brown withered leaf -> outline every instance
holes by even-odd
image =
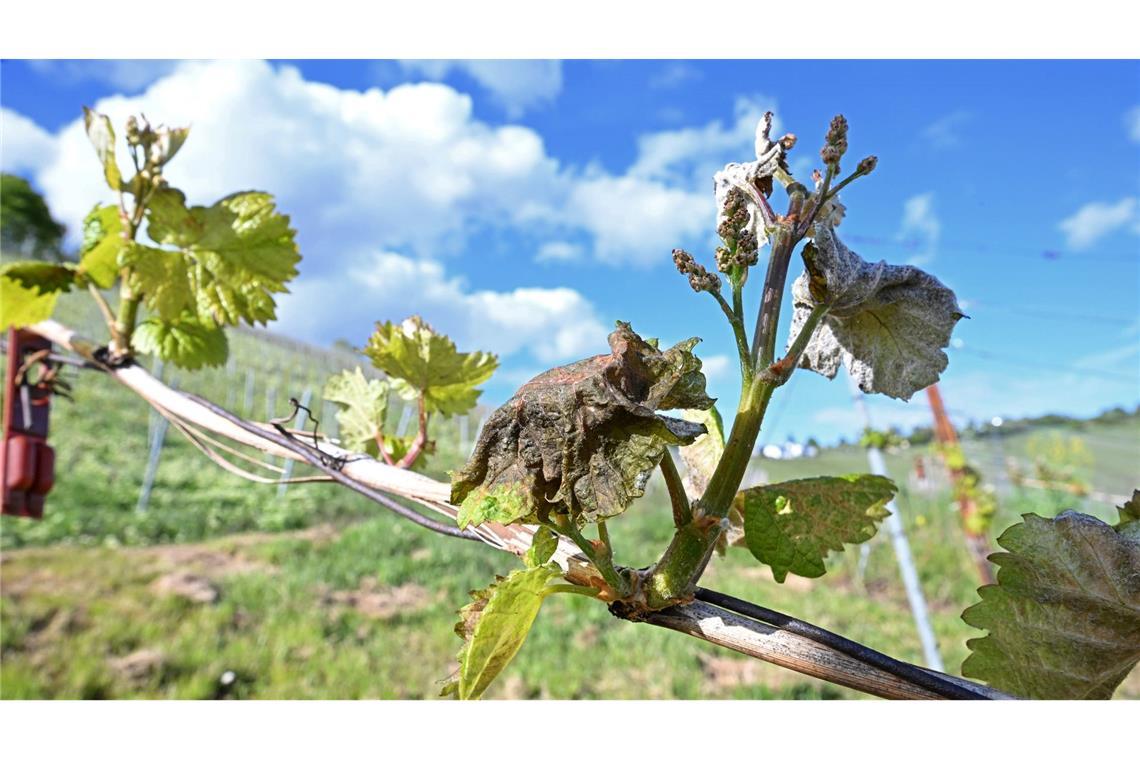
[[[469,463],[452,478],[452,501],[460,506],[460,525],[490,520],[498,522],[534,522],[552,513],[567,514],[578,520],[595,521],[621,513],[644,492],[645,483],[670,444],[689,444],[706,429],[702,425],[656,414],[659,409],[708,409],[715,401],[706,395],[700,360],[691,352],[698,339],[692,338],[664,351],[638,336],[627,323],[620,322],[609,338],[611,352],[547,371],[525,384],[508,402],[488,417]]]

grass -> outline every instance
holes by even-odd
[[[294,486],[279,500],[274,486],[254,485],[215,468],[172,434],[163,455],[149,512],[134,511],[146,460],[148,411],[137,397],[103,377],[87,372],[76,382],[76,403],[54,405],[52,442],[58,451],[57,482],[42,523],[5,518],[1,526],[0,697],[13,698],[433,698],[455,664],[455,610],[467,602],[467,592],[516,567],[518,561],[488,548],[435,535],[383,512],[378,506],[332,485]],[[668,631],[619,621],[593,600],[560,594],[547,602],[520,655],[487,696],[501,698],[857,698],[863,696]],[[857,575],[858,549],[831,558],[825,578],[777,584],[744,550],[734,550],[713,565],[703,584],[806,618],[899,658],[921,663],[921,650],[888,541],[873,540],[865,575]],[[925,494],[907,484],[914,449],[888,456],[888,467],[902,487],[896,503],[904,519],[947,669],[956,673],[976,632],[959,619],[960,612],[976,600],[975,579],[947,493]],[[244,388],[231,382],[252,370],[262,391],[267,378],[278,378],[282,399],[307,385],[318,390],[332,359],[238,334],[234,367],[185,377],[182,386],[242,411]],[[1140,423],[1134,419],[1080,432],[1093,456],[1086,477],[1100,490],[1126,492],[1140,457]],[[663,487],[655,477],[646,496],[611,527],[620,560],[634,566],[647,565],[667,542],[672,527]],[[755,462],[772,480],[866,470],[865,452],[844,446],[813,460]],[[1075,497],[1012,488],[1004,492],[994,527],[995,535],[1029,510],[1049,514],[1080,503]],[[438,478],[464,458],[456,424],[436,426],[439,448],[428,472]],[[970,441],[965,449],[993,482],[999,482],[987,441]],[[1029,436],[1009,436],[1002,444],[1006,453],[1025,451]],[[163,590],[172,585],[207,592],[199,601]],[[1140,679],[1134,674],[1117,695],[1140,698]]]

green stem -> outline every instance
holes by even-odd
[[[666,451],[660,462],[660,467],[665,480],[672,507],[674,522],[676,527],[680,528],[692,522],[692,514],[688,498],[685,492],[682,480],[670,453]]]
[[[742,376],[742,383],[745,387],[751,381],[752,371],[748,343],[743,320],[727,302],[719,292],[710,291],[727,318],[733,330],[737,347]],[[737,293],[734,285],[734,303],[737,299]]]
[[[628,595],[630,591],[628,582],[617,570],[613,564],[612,557],[598,552],[596,548],[580,531],[572,518],[560,514],[551,527],[571,539],[601,574],[617,595],[620,598]]]

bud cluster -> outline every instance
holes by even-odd
[[[847,138],[848,125],[844,115],[837,115],[832,120],[825,138],[825,145],[820,151],[821,158],[826,165],[834,165],[837,172],[840,158],[846,153],[848,147]]]
[[[705,267],[695,262],[693,256],[683,249],[677,248],[673,250],[673,260],[676,267],[681,274],[688,276],[689,284],[695,292],[719,292],[721,287],[720,278],[715,274],[708,272]]]
[[[722,220],[718,228],[718,234],[726,245],[717,248],[716,257],[719,272],[728,273],[735,267],[748,267],[756,264],[758,260],[758,241],[754,232],[750,227],[750,215],[745,194],[739,189],[734,187],[728,191],[723,208]]]

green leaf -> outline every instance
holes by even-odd
[[[1118,532],[1132,537],[1140,543],[1140,490],[1134,490],[1132,497],[1121,506],[1117,508],[1118,512],[1118,522],[1116,528]]]
[[[122,183],[121,173],[116,161],[115,150],[115,134],[109,118],[103,114],[99,114],[84,106],[84,120],[87,135],[95,149],[99,160],[103,167],[105,180],[110,188],[116,191],[120,190]]]
[[[60,291],[50,291],[41,293],[34,289],[22,287],[17,279],[9,277],[7,273],[10,268],[19,264],[15,263],[0,266],[0,329],[11,327],[24,327],[50,318],[54,310]]]
[[[517,485],[508,483],[495,485],[488,488],[481,487],[473,490],[461,501],[457,516],[458,526],[462,529],[470,525],[479,525],[485,522],[496,522],[502,524],[508,524],[526,517],[532,510],[532,506],[524,489]]]
[[[376,451],[376,435],[382,431],[388,403],[389,385],[382,380],[366,378],[361,368],[357,367],[353,370],[345,370],[329,379],[324,390],[324,399],[334,403],[339,407],[336,417],[340,436],[345,447],[357,451]]]
[[[196,369],[206,366],[222,366],[228,357],[228,342],[223,329],[211,323],[204,325],[191,313],[187,312],[177,319],[169,321],[155,318],[144,320],[135,329],[131,343],[135,351],[155,356],[184,369]]]
[[[467,499],[482,500],[500,486],[518,486],[525,504],[510,503],[504,513],[535,523],[540,510],[573,516],[577,520],[594,521],[621,513],[644,492],[645,484],[669,445],[690,444],[705,430],[705,426],[656,414],[656,409],[708,409],[715,401],[706,395],[700,360],[690,351],[696,340],[685,341],[665,351],[638,336],[625,322],[608,337],[612,352],[550,370],[529,381],[486,420],[469,463],[452,478],[452,503],[464,505]],[[477,508],[491,512],[487,505]]]
[[[460,353],[449,338],[436,332],[418,316],[412,316],[399,325],[389,322],[377,325],[364,350],[374,365],[392,377],[394,390],[407,400],[415,400],[423,393],[428,411],[451,415],[463,414],[473,408],[481,392],[474,387],[489,379],[499,364],[493,354],[481,352]]]
[[[461,700],[478,699],[515,656],[523,644],[548,592],[546,584],[562,574],[556,565],[550,564],[511,572],[506,578],[500,578],[488,588],[471,594],[477,600],[460,611],[461,619],[454,630],[467,641],[458,656],[460,666],[454,691]]]
[[[1021,523],[1008,528],[997,541],[1004,550],[989,557],[999,568],[996,584],[979,588],[980,602],[963,612],[962,619],[971,626],[989,631],[987,636],[966,642],[972,652],[962,665],[962,673],[1019,696],[1041,699],[1108,699],[1140,659],[1140,543],[1126,534],[1127,523],[1115,529],[1090,516],[1068,511],[1050,520],[1028,513]]]
[[[119,265],[129,269],[129,279],[132,290],[141,296],[146,307],[163,320],[177,320],[183,312],[194,308],[195,302],[189,279],[189,266],[187,256],[180,252],[163,250],[135,243],[131,243],[123,249],[119,257]],[[213,324],[212,320],[205,324]]]
[[[119,274],[119,256],[128,243],[122,236],[122,224],[118,208],[112,205],[97,205],[85,218],[83,226],[83,241],[80,253],[80,269],[99,287],[105,289],[112,286]]]
[[[558,546],[558,537],[548,526],[541,526],[535,533],[530,547],[524,557],[524,563],[531,568],[538,567],[550,561]]]
[[[30,290],[37,295],[56,294],[69,291],[76,281],[77,270],[74,264],[60,264],[41,261],[17,261],[0,266],[0,275],[11,280],[22,288]]]
[[[839,240],[829,223],[816,223],[813,227],[814,241],[803,248],[806,271],[793,283],[794,310],[788,345],[793,343],[816,305],[827,304],[829,309],[813,335],[799,362],[801,366],[833,379],[843,364],[865,393],[881,393],[902,400],[936,382],[949,361],[942,349],[947,346],[954,326],[963,316],[954,293],[932,276],[914,267],[866,262]]]
[[[893,482],[882,476],[854,474],[836,477],[817,477],[755,487],[739,492],[735,498],[743,512],[746,544],[755,557],[770,566],[776,581],[783,582],[789,572],[808,578],[820,577],[825,571],[824,561],[829,551],[842,551],[845,543],[858,543],[868,540],[875,534],[878,522],[890,514],[885,507],[897,490]]]
[[[289,217],[276,212],[272,195],[259,192],[235,193],[208,207],[186,207],[184,197],[178,190],[166,189],[155,196],[148,208],[148,235],[158,244],[179,247],[188,257],[187,274],[200,321],[234,325],[243,320],[252,325],[269,322],[275,318],[274,294],[287,292],[285,284],[297,274],[296,265],[300,259],[293,230],[289,227]]]

